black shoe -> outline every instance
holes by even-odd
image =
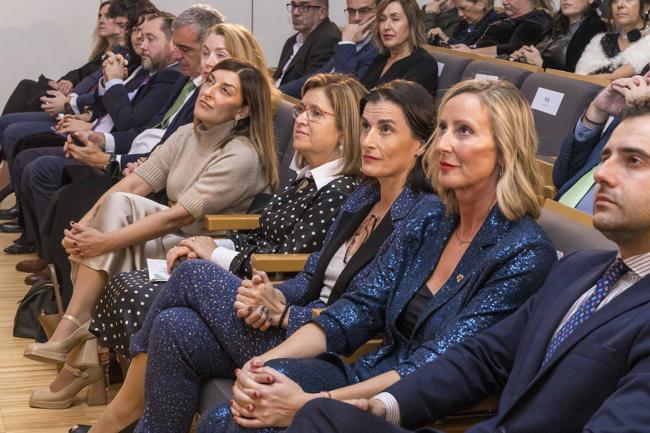
[[[12,220],[17,218],[19,214],[19,210],[17,206],[12,206],[14,207],[4,209],[0,209],[0,220]]]
[[[0,224],[0,232],[9,233],[20,233],[24,231],[23,227],[19,225],[17,220],[13,220],[2,224]]]
[[[34,244],[29,244],[23,245],[14,243],[4,249],[4,252],[8,254],[30,254],[35,252],[36,248]]]

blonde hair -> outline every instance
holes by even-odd
[[[247,28],[239,24],[225,23],[220,23],[210,28],[205,37],[213,34],[223,36],[226,49],[232,58],[246,61],[254,65],[258,70],[262,72],[269,82],[271,89],[271,94],[274,111],[281,100],[281,93],[273,84],[271,75],[268,70],[266,60],[262,49],[256,39]]]
[[[354,176],[359,174],[361,166],[361,148],[360,144],[361,124],[360,101],[367,93],[366,89],[353,77],[338,73],[318,74],[309,78],[302,87],[301,96],[305,95],[309,90],[322,88],[334,110],[336,127],[341,132],[340,155],[342,159],[340,174]],[[302,169],[306,164],[306,160],[299,154],[296,159],[298,166]]]
[[[409,43],[411,50],[426,44],[424,13],[415,0],[381,0],[377,6],[375,14],[376,18],[372,32],[373,36],[373,42],[381,54],[385,52],[385,48],[381,39],[379,24],[381,15],[390,3],[396,2],[400,4],[404,11],[408,22],[409,36]]]
[[[464,93],[475,94],[490,113],[490,125],[501,164],[501,173],[496,186],[497,204],[502,214],[511,221],[529,215],[538,219],[541,209],[542,180],[536,160],[538,139],[531,110],[528,103],[517,88],[510,83],[502,80],[494,81],[473,79],[460,82],[448,90],[439,105],[438,118],[444,111],[446,106],[452,98]],[[434,187],[450,214],[458,213],[458,204],[454,191],[443,187],[438,181],[437,172],[439,154],[436,150],[440,135],[438,127],[431,138],[431,144],[425,159],[426,167]]]
[[[552,16],[555,14],[556,10],[554,5],[552,1],[548,0],[531,0],[531,3],[534,11],[535,10],[540,9],[546,12],[548,15]]]
[[[89,57],[90,61],[103,54],[110,48],[110,43],[109,39],[105,37],[99,36],[96,25],[93,35],[93,48]],[[104,1],[100,3],[99,10],[101,13],[101,9],[106,6],[110,6],[111,1]]]

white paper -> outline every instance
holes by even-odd
[[[486,74],[478,73],[475,75],[475,79],[492,81],[496,81],[500,78],[498,76]]]
[[[437,61],[438,73],[438,77],[440,77],[442,73],[443,69],[445,65],[444,63],[438,62]]]
[[[553,116],[556,116],[564,96],[564,93],[562,93],[540,87],[539,87],[531,105],[532,109],[546,113]]]
[[[165,282],[169,279],[170,275],[167,269],[167,264],[166,260],[154,259],[147,259],[147,264],[149,276],[149,280],[152,282]]]

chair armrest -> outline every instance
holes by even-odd
[[[259,226],[260,215],[252,214],[243,214],[239,215],[235,214],[229,215],[205,215],[205,226],[208,231],[244,230],[253,230],[258,228]]]
[[[253,254],[251,257],[251,264],[253,268],[269,273],[270,272],[298,272],[302,271],[309,256],[309,254]]]

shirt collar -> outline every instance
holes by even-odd
[[[340,171],[342,163],[342,159],[337,159],[326,163],[312,169],[307,165],[302,168],[298,168],[297,163],[297,153],[295,153],[292,161],[289,167],[297,173],[296,180],[304,178],[313,178],[318,191],[332,181],[341,177]]]
[[[640,277],[643,278],[650,273],[650,252],[630,257],[622,260],[627,265],[629,269]]]
[[[201,76],[203,75],[200,75],[192,79],[193,82],[196,87],[197,88],[201,86],[203,77]]]

